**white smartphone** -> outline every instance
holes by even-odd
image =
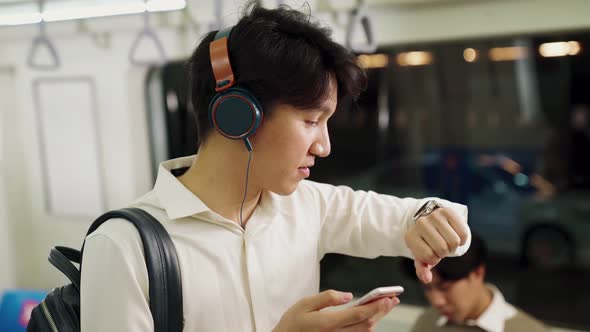
[[[344,305],[346,307],[350,307],[362,305],[385,297],[394,297],[398,296],[404,292],[404,288],[401,286],[388,286],[386,287],[379,287],[372,290],[360,298],[352,301]]]

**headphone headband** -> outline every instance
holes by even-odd
[[[229,28],[222,29],[217,32],[214,39],[210,44],[210,55],[213,72],[216,82],[215,92],[223,91],[231,87],[235,84],[235,80],[229,57],[228,40],[233,27],[227,27]]]
[[[210,102],[208,110],[209,119],[213,127],[224,136],[231,139],[238,139],[243,140],[248,150],[253,151],[248,138],[254,133],[262,121],[263,113],[261,106],[256,97],[248,90],[236,84],[233,70],[230,62],[228,45],[232,26],[218,31],[209,46],[211,65],[216,83],[215,88],[216,93]]]

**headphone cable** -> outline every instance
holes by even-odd
[[[244,194],[240,209],[240,223],[241,227],[245,230],[245,227],[243,221],[242,212],[243,214],[243,209],[247,194],[248,185],[249,171],[252,155],[252,150],[249,150],[249,156],[247,165],[245,183],[245,187]]]

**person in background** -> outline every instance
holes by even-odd
[[[485,282],[487,257],[487,249],[482,239],[473,232],[471,246],[463,256],[444,259],[431,270],[433,275],[432,282],[423,285],[426,296],[432,307],[426,310],[418,319],[411,331],[416,332],[434,332],[438,331],[453,332],[475,331],[496,332],[542,332],[547,330],[542,323],[506,301],[498,288]]]

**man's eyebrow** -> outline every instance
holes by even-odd
[[[330,107],[324,104],[319,107],[319,111],[323,112],[321,113],[331,114],[334,110]]]

